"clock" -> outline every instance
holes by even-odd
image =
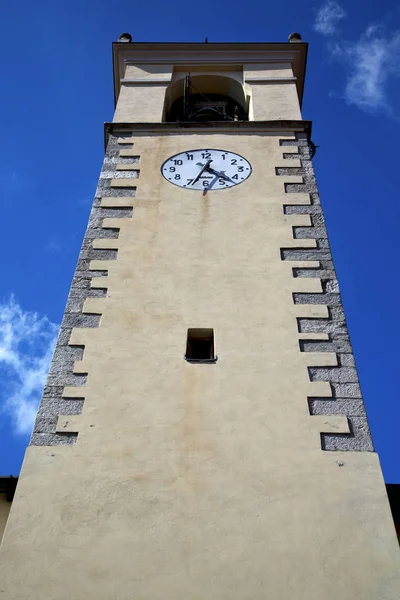
[[[198,149],[194,150],[190,150],[177,154],[167,159],[163,164],[161,168],[161,173],[166,180],[180,187],[193,190],[219,190],[232,187],[241,183],[249,177],[252,171],[251,165],[246,159],[239,155],[230,151],[211,149]]]

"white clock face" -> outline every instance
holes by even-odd
[[[246,159],[239,155],[229,151],[210,149],[198,149],[183,152],[175,155],[165,161],[161,168],[161,172],[165,179],[170,182],[183,188],[197,190],[220,190],[234,186],[244,181],[250,176],[252,169],[250,164]]]

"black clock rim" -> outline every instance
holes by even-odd
[[[192,148],[194,149],[186,150],[182,151],[168,157],[162,164],[160,168],[160,172],[163,178],[169,183],[181,189],[196,192],[203,191],[205,190],[200,189],[185,187],[173,182],[169,180],[164,176],[163,171],[164,166],[167,162],[175,157],[185,153],[188,153],[202,151],[209,151],[228,152],[240,157],[248,163],[250,167],[250,171],[248,175],[244,180],[239,182],[233,186],[211,190],[209,191],[226,191],[243,183],[248,180],[254,170],[251,163],[248,159],[234,151],[226,150],[227,149],[210,148],[206,149],[202,148]]]

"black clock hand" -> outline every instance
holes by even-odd
[[[212,161],[212,159],[209,159],[205,164],[205,165],[200,164],[202,163],[197,163],[198,166],[202,166],[202,168],[196,178],[193,180],[191,185],[194,185],[200,178],[204,171],[208,168]]]
[[[211,189],[212,189],[213,185],[217,182],[218,178],[217,174],[212,181],[211,181],[209,185],[205,187],[203,191],[203,195],[206,195],[207,191]]]
[[[207,164],[203,166],[202,164],[203,163],[197,163],[198,166],[202,166],[204,167],[199,176],[206,170],[208,172],[217,176],[217,177],[221,177],[233,183],[235,183],[232,179],[223,172],[216,171],[216,170],[210,167]],[[207,161],[210,162],[212,161]]]
[[[234,183],[232,179],[223,172],[221,171],[222,172],[217,171],[212,168],[208,167],[206,167],[206,170],[212,174],[216,175],[217,177],[221,177]]]

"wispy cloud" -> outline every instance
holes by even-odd
[[[335,1],[328,1],[318,10],[313,27],[316,32],[327,36],[336,33],[338,22],[346,16],[346,13],[342,7]]]
[[[10,415],[15,431],[22,434],[30,433],[32,427],[43,386],[45,382],[57,335],[58,326],[50,321],[44,316],[40,316],[36,313],[23,310],[12,295],[9,300],[0,304],[0,376],[2,380],[0,395],[2,410]]]
[[[356,41],[349,41],[342,39],[337,33],[336,25],[338,21],[346,16],[344,9],[336,2],[328,2],[319,9],[313,28],[319,33],[330,38],[326,45],[332,57],[341,62],[345,70],[345,81],[344,88],[340,95],[349,104],[371,113],[384,113],[394,118],[398,118],[391,105],[390,98],[390,85],[400,74],[400,31],[389,31],[380,24],[370,25]]]
[[[374,113],[383,111],[392,116],[396,116],[390,104],[388,87],[392,79],[400,76],[400,30],[386,35],[382,27],[375,25],[369,27],[359,40],[353,43],[339,42],[332,46],[331,51],[333,56],[341,60],[346,67],[347,71],[346,83],[343,95],[348,104],[354,105],[365,111]]]

